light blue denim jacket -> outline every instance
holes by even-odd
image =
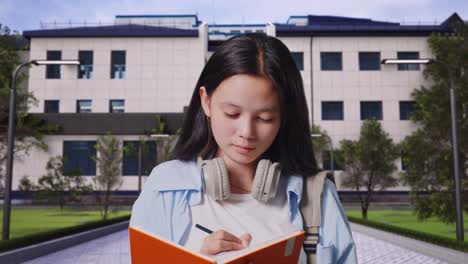
[[[190,207],[200,203],[202,186],[201,171],[194,160],[189,162],[178,160],[174,160],[162,163],[154,168],[146,182],[142,191],[133,206],[130,225],[162,237],[175,243],[184,245],[191,226],[191,216]],[[326,179],[322,197],[322,224],[319,230],[319,236],[320,242],[317,246],[317,263],[357,263],[355,246],[349,224],[340,203],[334,184]],[[291,223],[299,229],[303,231],[303,223],[299,208],[299,203],[301,198],[303,181],[302,176],[292,175],[287,178],[286,188],[288,200],[290,207],[290,215]],[[301,252],[302,258],[305,252]]]

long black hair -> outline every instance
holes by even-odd
[[[199,155],[204,159],[213,158],[219,147],[214,139],[206,116],[203,111],[199,94],[199,87],[204,86],[210,97],[223,80],[237,74],[246,74],[268,78],[278,93],[280,102],[281,120],[280,128],[274,141],[267,151],[260,157],[281,163],[282,175],[298,174],[306,176],[315,174],[318,170],[316,161],[313,152],[307,107],[301,75],[297,68],[289,50],[280,40],[262,33],[252,33],[233,37],[220,45],[207,62],[200,76],[192,95],[191,101],[185,116],[181,133],[173,153],[173,158],[183,160],[195,160]]]

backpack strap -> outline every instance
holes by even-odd
[[[321,171],[315,175],[308,177],[304,177],[304,183],[303,192],[300,205],[300,209],[302,214],[304,226],[304,231],[306,232],[303,244],[304,250],[307,256],[307,264],[316,264],[316,249],[319,239],[318,229],[321,224],[321,200],[325,179],[327,176],[327,171]]]

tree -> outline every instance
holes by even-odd
[[[68,201],[79,201],[82,194],[89,192],[91,190],[91,186],[85,183],[84,179],[78,171],[71,172],[70,175],[65,175],[64,170],[65,159],[60,156],[51,157],[47,163],[46,168],[48,172],[38,180],[38,186],[32,188],[39,190],[39,198],[57,199],[61,212]]]
[[[97,146],[98,155],[96,158],[100,174],[93,178],[94,185],[97,192],[96,198],[99,205],[102,219],[106,220],[110,212],[115,211],[111,209],[113,202],[112,194],[115,190],[119,189],[123,182],[121,174],[122,148],[121,150],[120,143],[117,138],[111,135],[104,136],[99,136],[97,142]]]
[[[313,125],[311,130],[312,134],[317,135],[319,134],[323,136],[319,137],[312,137],[312,143],[313,147],[314,155],[318,164],[322,163],[323,161],[322,153],[326,150],[329,150],[329,144],[328,140],[326,136],[327,135],[327,131],[323,130],[317,125]]]
[[[456,120],[459,138],[459,147],[460,173],[464,207],[464,211],[468,213],[468,136],[468,85],[468,26],[461,23],[453,33],[443,33],[434,34],[427,40],[435,58],[436,62],[427,66],[423,75],[432,82],[430,87],[423,86],[413,92],[412,96],[415,102],[415,110],[410,119],[419,127],[415,132],[405,138],[402,143],[403,162],[406,166],[406,171],[402,174],[405,181],[411,188],[411,200],[420,219],[425,219],[434,215],[446,223],[454,223],[456,218],[454,187],[450,105],[449,96],[450,74],[454,80],[456,97],[456,107],[457,113]]]
[[[340,142],[341,148],[338,155],[338,160],[343,169],[342,185],[348,187],[352,188],[357,191],[360,200],[363,219],[367,219],[367,212],[373,196],[376,191],[380,191],[398,184],[398,180],[393,175],[396,168],[395,161],[399,155],[399,150],[387,133],[382,128],[380,123],[374,119],[365,120],[361,128],[360,137],[358,141],[344,140]]]
[[[25,175],[20,179],[19,183],[18,188],[20,191],[29,192],[34,190],[38,187],[29,179],[29,177]]]
[[[157,164],[164,162],[172,158],[172,152],[174,148],[176,142],[180,134],[180,128],[174,135],[169,135],[165,137],[158,137],[154,139],[156,143],[157,149],[156,147],[157,153]],[[166,125],[164,121],[160,116],[161,115],[156,115],[157,122],[157,126],[152,129],[152,134],[160,135],[166,133]]]
[[[16,67],[21,63],[18,49],[22,49],[26,47],[18,47],[21,37],[16,31],[12,31],[7,27],[0,24],[0,191],[3,189],[5,172],[4,170],[7,158],[7,140],[10,90],[12,82],[12,74]],[[15,134],[14,159],[19,160],[23,155],[27,155],[31,148],[36,147],[43,150],[47,150],[47,145],[43,140],[45,135],[59,131],[59,127],[48,125],[42,120],[40,120],[28,114],[28,110],[31,105],[37,103],[37,101],[33,94],[28,92],[24,82],[27,76],[23,71],[17,78],[17,110]]]

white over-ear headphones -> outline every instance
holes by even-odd
[[[212,199],[221,201],[230,198],[230,191],[229,177],[225,161],[221,158],[216,158],[209,160],[204,160],[200,157],[198,157],[198,165],[201,169],[204,182],[204,187],[205,191]],[[270,199],[275,197],[280,177],[281,171],[280,164],[266,159],[262,159],[258,163],[252,188],[252,196],[259,201],[266,202]]]

